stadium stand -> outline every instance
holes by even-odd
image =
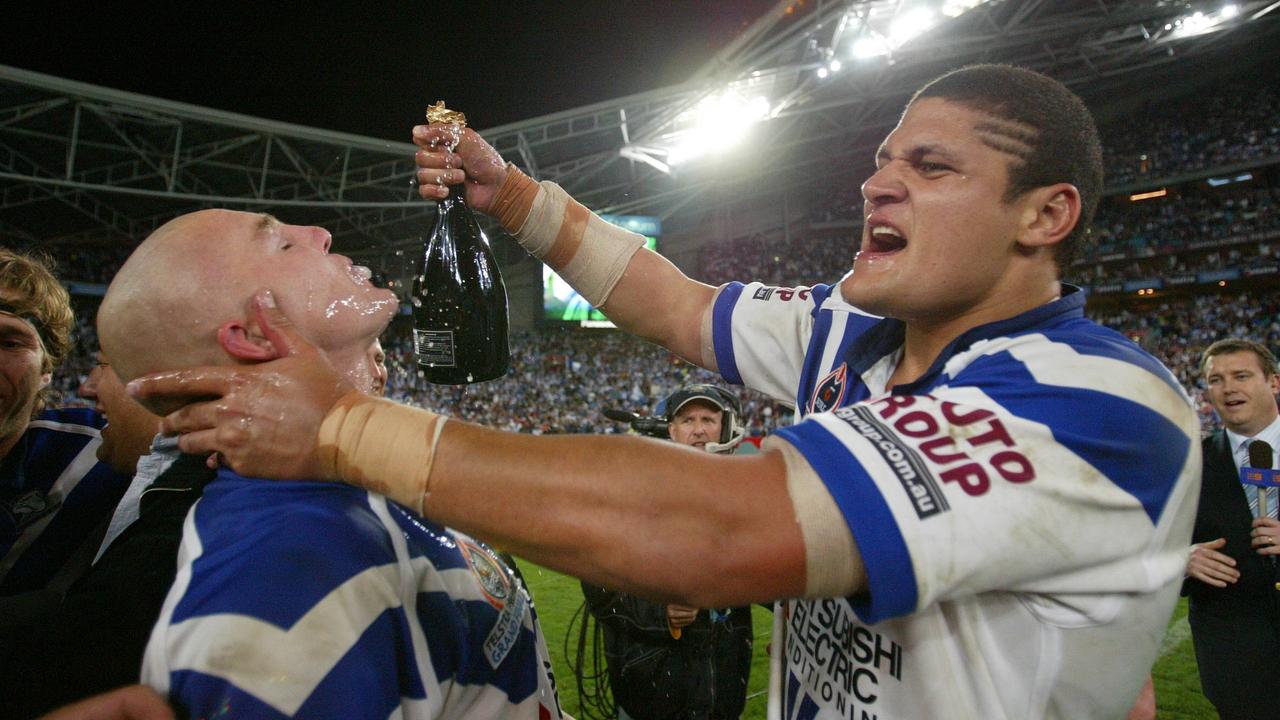
[[[1280,337],[1280,211],[1280,96],[1272,86],[1248,80],[1226,85],[1209,95],[1139,108],[1135,115],[1102,127],[1110,193],[1093,223],[1094,244],[1066,275],[1090,289],[1092,316],[1135,340],[1169,364],[1188,391],[1199,397],[1198,358],[1205,345],[1219,337],[1244,334],[1275,346]],[[626,428],[605,419],[599,411],[611,407],[644,413],[673,388],[684,383],[716,381],[711,375],[654,346],[621,333],[548,327],[511,336],[513,372],[505,379],[473,386],[433,386],[423,381],[414,364],[408,319],[399,317],[383,339],[389,366],[388,396],[482,424],[530,433],[621,432]],[[693,274],[711,285],[745,277],[785,286],[837,279],[848,267],[861,220],[857,186],[827,188],[789,242],[761,234],[709,242],[700,249]],[[97,343],[91,320],[97,298],[80,296],[75,351],[55,377],[55,388],[68,404],[76,404],[75,388],[91,367]],[[125,256],[120,248],[94,246],[58,253],[62,275],[70,281],[107,283]],[[752,437],[792,422],[789,408],[744,392],[743,399]],[[1130,196],[1144,189],[1164,189],[1165,195],[1135,202]],[[1214,419],[1207,403],[1199,402],[1206,430]]]

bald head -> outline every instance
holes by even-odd
[[[356,383],[369,372],[364,352],[393,315],[397,304],[392,293],[369,286],[367,271],[343,256],[328,254],[330,235],[320,228],[285,225],[268,215],[208,209],[179,217],[158,229],[135,250],[111,283],[98,315],[100,341],[124,383],[145,373],[198,366],[262,362],[278,355],[257,327],[251,303],[257,289],[270,288],[281,310],[293,320],[298,331],[322,349],[340,371],[355,375]]]

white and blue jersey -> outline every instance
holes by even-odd
[[[843,301],[836,286],[790,289],[733,283],[722,288],[713,307],[712,330],[717,363],[724,378],[794,403],[803,419],[768,442],[796,449],[836,503],[865,563],[870,593],[858,597],[783,603],[773,650],[783,654],[780,713],[789,720],[840,718],[1084,718],[1125,716],[1154,660],[1182,580],[1200,478],[1197,420],[1184,390],[1161,364],[1126,338],[1083,318],[1084,293],[1064,286],[1064,297],[1020,315],[972,329],[951,343],[921,378],[885,391],[902,351],[904,324],[862,313]]]
[[[142,680],[168,695],[192,717],[377,719],[398,718],[524,718],[542,720],[561,717],[549,659],[529,596],[508,567],[488,548],[466,536],[426,521],[382,496],[334,483],[279,483],[245,479],[223,469],[188,515],[178,560],[178,574],[147,647]]]
[[[47,409],[29,423],[28,428],[0,465],[0,596],[40,589],[58,574],[73,554],[93,536],[96,529],[104,525],[127,486],[130,477],[117,473],[96,458],[105,421],[99,413],[87,408]]]

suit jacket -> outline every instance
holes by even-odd
[[[1204,693],[1224,717],[1280,718],[1280,703],[1272,691],[1260,692],[1262,687],[1280,687],[1280,593],[1274,586],[1280,578],[1270,560],[1257,554],[1250,545],[1252,514],[1224,431],[1220,430],[1203,441],[1203,475],[1193,540],[1197,544],[1223,537],[1228,542],[1219,550],[1236,560],[1241,579],[1225,588],[1217,588],[1190,578],[1186,583],[1189,605],[1189,619]]]

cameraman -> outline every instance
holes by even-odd
[[[736,720],[743,710],[752,653],[752,620],[750,607],[702,610],[684,605],[656,603],[582,583],[590,612],[603,626],[608,675],[619,718],[635,720]],[[658,409],[668,423],[647,434],[666,434],[674,442],[714,453],[733,453],[744,436],[739,400],[730,393],[710,384],[687,385],[668,396]]]

